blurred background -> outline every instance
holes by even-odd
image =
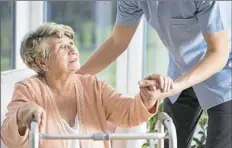
[[[44,22],[53,22],[65,24],[71,26],[74,30],[77,36],[76,41],[79,50],[81,54],[81,63],[84,63],[88,58],[107,37],[111,31],[115,21],[116,13],[116,1],[99,1],[95,2],[89,1],[64,2],[60,1],[38,2],[34,2],[35,4],[36,9],[32,10],[27,10],[31,13],[36,13],[32,16],[29,14],[23,14],[25,10],[25,7],[29,7],[33,8],[32,4],[33,2],[20,2],[0,1],[0,18],[1,22],[0,27],[1,68],[1,71],[17,68],[17,62],[16,57],[17,56],[16,42],[20,42],[21,38],[15,38],[18,36],[22,36],[26,34],[19,35],[19,33],[29,31],[37,26],[30,26],[30,22],[24,22],[33,20],[29,17],[35,17],[41,20],[41,14],[37,11],[42,11],[42,22],[38,19],[38,24]],[[140,39],[143,40],[143,51],[142,55],[143,61],[143,75],[147,75],[156,72],[165,74],[167,69],[168,58],[166,49],[161,42],[156,32],[145,22],[142,29],[144,30],[143,38]],[[114,86],[116,86],[116,61],[100,74],[101,76]],[[18,30],[18,26],[22,26],[25,25],[26,31]],[[22,10],[16,10],[16,3],[20,3],[17,8]],[[38,10],[41,5],[43,2],[42,10]],[[138,49],[133,49],[134,53]],[[22,12],[22,14],[18,13]]]
[[[37,27],[44,22],[52,22],[65,24],[71,26],[74,30],[76,34],[76,43],[81,55],[81,63],[83,64],[88,58],[109,35],[115,22],[116,12],[116,1],[47,1],[0,1],[0,38],[1,60],[1,72],[8,70],[26,68],[21,59],[19,52],[20,43],[23,36],[29,31]],[[131,95],[135,95],[138,91],[138,87],[137,82],[149,74],[156,73],[166,75],[168,63],[168,53],[164,46],[161,42],[155,30],[154,31],[143,18],[127,50],[114,62],[100,73],[97,75],[100,79],[105,80],[119,91]],[[154,131],[155,123],[155,117],[146,124],[130,129],[118,129],[118,131],[129,132]],[[145,141],[141,141],[136,143],[137,142],[120,143],[122,147],[128,147],[132,148],[139,147],[156,147],[155,144]]]

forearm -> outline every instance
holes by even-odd
[[[112,122],[118,126],[126,128],[135,126],[145,122],[153,115],[152,113],[148,111],[147,106],[146,108],[141,97],[139,93],[134,99],[130,98],[126,98],[120,99],[120,101],[111,104],[115,106],[108,106],[108,109],[110,113],[108,116],[107,121],[108,121]],[[152,106],[154,106],[153,108],[154,112],[157,112],[158,108],[158,103],[157,103]]]
[[[115,60],[116,60],[117,57],[124,52],[126,48],[125,46],[121,46],[112,38],[114,37],[110,37],[105,41],[106,42],[99,47],[99,48],[88,60],[80,69],[78,72],[78,73],[83,74],[92,74],[94,75],[101,71],[101,70],[105,68]]]
[[[181,88],[181,90],[183,90],[190,87],[195,85],[207,79],[222,69],[225,65],[229,56],[229,53],[226,53],[208,50],[205,55],[205,56],[200,62],[184,75],[175,81]]]

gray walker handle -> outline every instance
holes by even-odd
[[[97,140],[102,140],[106,141],[115,140],[127,140],[146,139],[162,139],[169,138],[169,148],[177,148],[177,144],[176,129],[172,120],[166,113],[162,112],[158,114],[158,119],[164,126],[167,130],[167,132],[157,133],[108,133],[100,132],[88,134],[74,135],[75,134],[61,135],[47,134],[43,133],[39,133],[39,129],[38,125],[39,124],[34,121],[31,122],[31,128],[29,138],[29,148],[39,148],[39,140],[42,139],[52,139],[57,140],[66,139],[74,139]],[[109,148],[111,147],[110,142],[108,142],[109,144]]]
[[[168,135],[167,133],[169,140],[169,148],[177,148],[177,140],[176,129],[174,124],[172,118],[168,116],[165,112],[162,112],[158,114],[158,120],[162,122],[161,123],[165,126],[163,127],[167,128],[167,131]]]
[[[38,123],[34,120],[32,120],[31,125],[31,129],[29,135],[30,133],[29,138],[29,148],[39,148],[39,144],[40,136]]]

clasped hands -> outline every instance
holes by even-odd
[[[176,83],[174,83],[172,79],[168,77],[160,75],[154,74],[152,75],[150,75],[142,80],[138,82],[140,90],[140,94],[142,98],[144,104],[147,109],[151,109],[156,102],[156,101],[172,96],[180,92],[181,91],[180,86]]]

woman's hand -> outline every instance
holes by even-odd
[[[169,89],[173,89],[174,86],[173,81],[171,78],[165,76],[155,74],[147,76],[144,80],[140,81],[139,84],[142,87],[147,87],[151,89],[159,89],[163,92],[167,92],[171,90]],[[152,80],[153,81],[148,81],[148,80]]]
[[[144,104],[147,108],[147,109],[151,109],[153,107],[157,100],[160,100],[176,94],[180,92],[182,90],[178,89],[180,88],[179,84],[173,82],[173,81],[171,78],[159,75],[155,75],[155,74],[147,77],[143,80],[139,82],[140,88],[140,93],[143,100]]]
[[[143,99],[146,98],[146,101],[144,101],[148,103],[151,102],[156,102],[158,100],[165,98],[167,94],[168,91],[169,93],[172,88],[173,90],[174,85],[173,80],[171,78],[159,75],[150,75],[143,80],[139,82],[140,89],[141,91],[141,95]]]
[[[171,78],[165,76],[154,74],[152,75],[150,75],[143,80],[139,82],[140,86],[142,87],[146,87],[150,89],[150,90],[155,89],[160,89],[164,96],[168,97],[171,96],[175,95],[179,93],[186,88],[183,85],[183,83],[179,83],[179,82],[175,80],[174,82]]]
[[[18,128],[20,135],[24,135],[26,130],[26,128],[29,128],[30,130],[30,125],[32,120],[36,121],[39,124],[40,128],[46,123],[44,123],[46,120],[46,113],[44,109],[35,103],[31,102],[26,102],[28,103],[25,103],[21,106],[20,107],[17,113],[17,120]]]

